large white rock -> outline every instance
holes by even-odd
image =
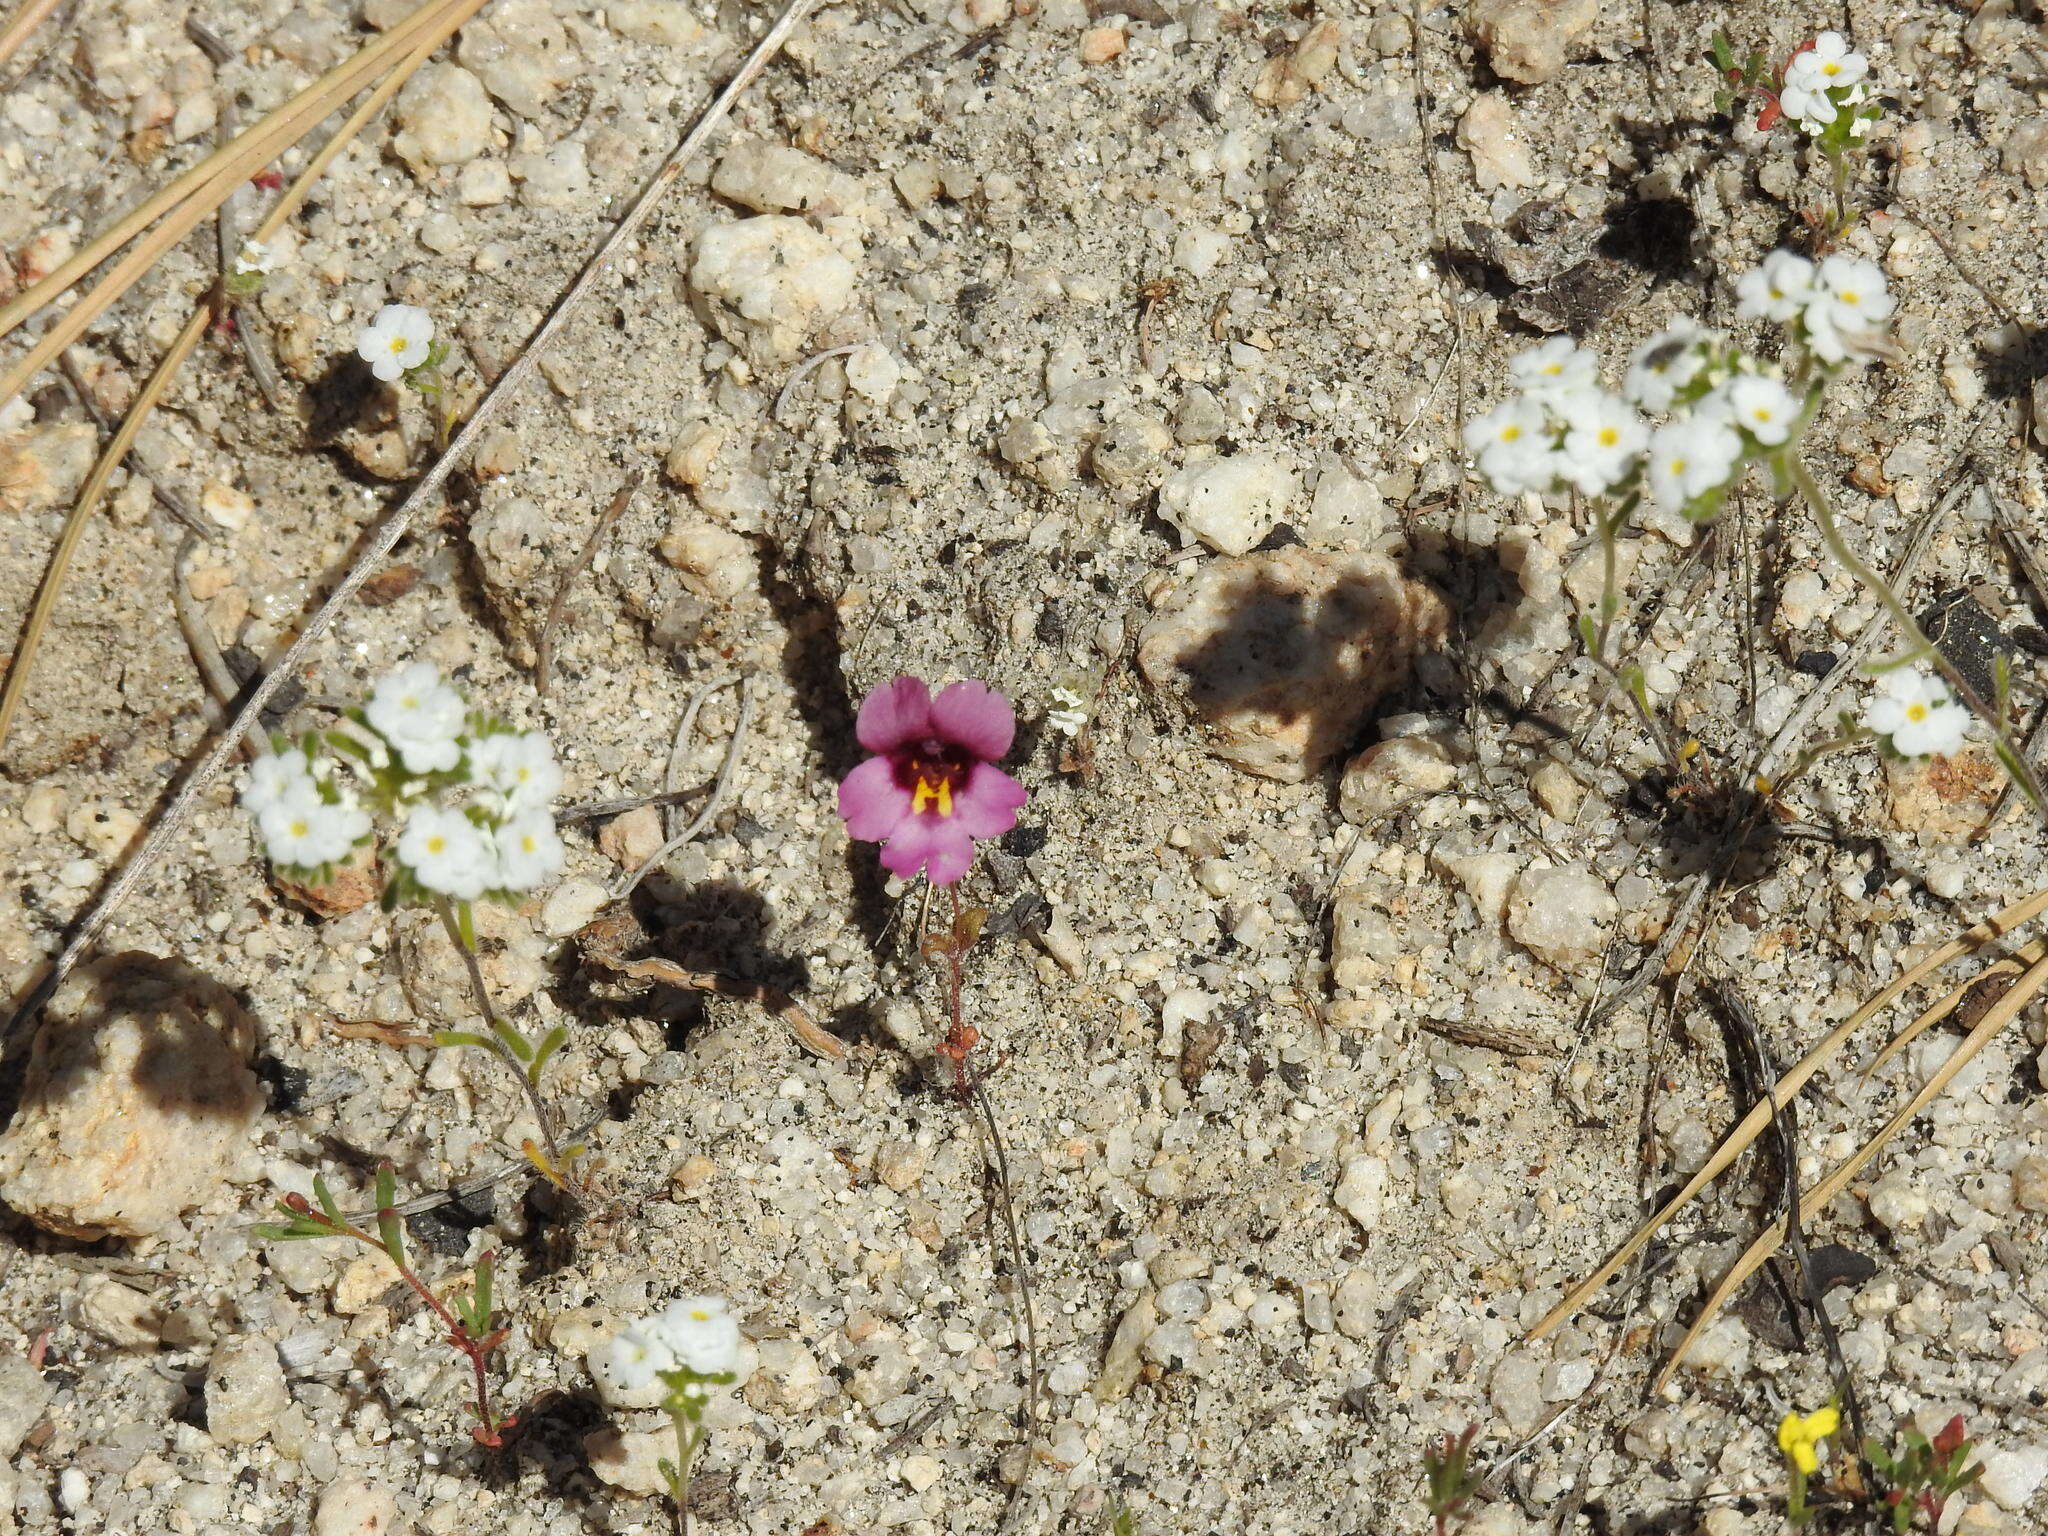
[[[1539,959],[1562,969],[1590,960],[1601,951],[1618,913],[1618,905],[1606,883],[1581,866],[1533,868],[1524,872],[1517,881],[1507,903],[1507,924],[1510,935]]]
[[[259,1082],[245,1064],[256,1042],[256,1023],[223,986],[181,964],[137,951],[103,958],[73,973],[52,998],[33,1043],[16,1116],[0,1139],[0,1198],[43,1229],[71,1237],[140,1236],[161,1232],[219,1187],[227,1161],[243,1144],[265,1100]]]
[[[1159,514],[1191,539],[1196,539],[1221,554],[1246,555],[1270,534],[1297,495],[1300,486],[1293,472],[1271,455],[1253,453],[1207,458],[1186,465],[1167,478],[1160,489]]]
[[[561,86],[576,77],[582,62],[548,0],[497,0],[483,14],[463,27],[457,54],[460,64],[474,72],[487,91],[512,111],[528,119],[538,117]]]
[[[440,63],[425,65],[400,92],[393,110],[399,129],[393,140],[393,151],[416,170],[446,165],[460,165],[479,156],[490,146],[491,104],[484,86],[475,74],[458,64]]]
[[[861,200],[861,183],[816,157],[791,147],[750,139],[728,150],[712,175],[712,191],[760,213],[808,212],[829,214],[845,212]]]
[[[843,312],[852,300],[858,273],[854,264],[832,241],[798,217],[770,214],[708,226],[698,237],[688,280],[709,321],[728,339],[758,362],[790,361],[799,355],[809,337],[823,324]]]
[[[1378,555],[1320,552],[1291,547],[1261,554],[1208,562],[1167,595],[1139,638],[1138,665],[1151,685],[1184,700],[1204,727],[1216,755],[1252,773],[1286,782],[1301,782],[1354,740],[1366,717],[1386,693],[1406,683],[1418,654],[1443,642],[1448,610],[1435,591]]]
[[[225,1341],[214,1349],[206,1374],[205,1399],[208,1435],[220,1446],[248,1445],[266,1437],[291,1400],[275,1344],[263,1336],[242,1336]]]

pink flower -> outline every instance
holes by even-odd
[[[1014,711],[1002,696],[978,680],[957,681],[932,697],[923,679],[903,675],[876,688],[862,704],[857,721],[857,738],[874,756],[854,769],[839,787],[839,812],[853,839],[885,843],[880,859],[886,868],[907,879],[923,869],[935,884],[952,884],[966,872],[973,856],[973,839],[997,837],[1011,829],[1026,798],[1025,788],[993,765],[1009,750],[1015,731]]]

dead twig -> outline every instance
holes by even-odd
[[[791,0],[736,73],[643,188],[538,327],[516,359],[489,388],[453,440],[400,503],[387,514],[364,543],[350,569],[300,628],[296,638],[250,693],[233,723],[189,774],[134,853],[79,922],[43,978],[9,1020],[0,1041],[11,1037],[31,1019],[91,946],[110,918],[180,835],[195,806],[237,750],[242,733],[254,722],[372,572],[380,567],[485,430],[537,368],[543,354],[617,256],[635,238],[662,197],[805,16],[811,0]]]
[[[538,695],[545,696],[550,682],[553,642],[555,631],[563,615],[569,594],[576,579],[592,562],[605,535],[628,507],[643,479],[642,471],[634,470],[599,518],[574,562],[563,574],[544,618],[536,648],[535,690]]]
[[[219,707],[223,717],[232,709],[239,687],[228,666],[204,610],[189,588],[190,560],[199,543],[197,535],[187,531],[173,559],[172,590],[174,613],[207,689]],[[249,725],[245,738],[252,758],[270,754],[271,744],[259,721]]]
[[[638,926],[627,913],[595,920],[576,935],[583,954],[599,967],[621,977],[756,1003],[777,1017],[804,1047],[829,1060],[844,1060],[845,1045],[820,1027],[807,1011],[788,994],[770,985],[690,970],[664,958],[625,959],[623,949],[630,943],[637,943]]]
[[[626,899],[650,870],[664,862],[673,853],[693,840],[721,810],[750,724],[752,701],[747,679],[741,678],[738,716],[725,756],[707,803],[683,830],[672,835],[610,893],[614,902]],[[728,684],[722,682],[705,686],[694,695],[678,728],[665,775],[664,790],[672,790],[680,761],[680,755],[698,709],[711,692]]]

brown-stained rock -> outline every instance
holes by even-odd
[[[382,890],[375,845],[358,847],[347,862],[336,866],[330,878],[318,884],[302,883],[273,871],[273,882],[283,896],[320,918],[334,918],[353,912],[377,899]]]
[[[1205,727],[1214,754],[1251,773],[1285,782],[1301,782],[1353,741],[1378,700],[1407,681],[1418,654],[1443,643],[1448,615],[1442,597],[1383,556],[1292,548],[1207,562],[1167,597],[1140,637],[1138,666],[1153,686],[1184,701]]]
[[[0,1198],[43,1229],[70,1237],[143,1236],[161,1232],[213,1192],[264,1103],[261,1086],[246,1064],[257,1043],[257,1023],[225,987],[180,962],[133,950],[103,958],[73,973],[53,996],[33,1041],[19,1108],[0,1140]]]
[[[1993,809],[2006,782],[2006,772],[1989,752],[1973,745],[1954,755],[1888,761],[1889,819],[1898,829],[1940,839],[1964,838],[1976,830]]]

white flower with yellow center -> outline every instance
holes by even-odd
[[[1648,443],[1648,430],[1626,401],[1594,388],[1567,399],[1559,409],[1568,427],[1556,460],[1562,477],[1587,495],[1598,495],[1625,477]]]
[[[1566,336],[1557,336],[1519,353],[1509,364],[1510,381],[1531,399],[1547,403],[1558,402],[1598,385],[1598,363],[1596,357]]]
[[[507,807],[514,812],[547,806],[561,788],[562,772],[545,732],[494,731],[475,740],[469,747],[468,760],[472,780],[503,795]]]
[[[640,1326],[673,1354],[677,1365],[707,1377],[735,1374],[739,1365],[740,1333],[726,1298],[711,1296],[686,1296],[669,1303],[661,1312]]]
[[[1781,249],[1771,252],[1757,268],[1743,274],[1736,282],[1737,312],[1742,318],[1762,318],[1781,323],[1792,321],[1806,308],[1814,293],[1816,270],[1813,262],[1793,251]]]
[[[652,1384],[662,1372],[675,1369],[676,1361],[672,1352],[643,1325],[629,1325],[604,1343],[593,1363],[594,1371],[625,1392],[639,1391]]]
[[[1707,333],[1690,321],[1681,321],[1651,336],[1632,356],[1623,384],[1623,396],[1644,411],[1660,412],[1669,410],[1678,392],[1694,381],[1706,364]]]
[[[1825,257],[1818,266],[1813,290],[1804,308],[1804,322],[1808,344],[1816,355],[1831,363],[1843,362],[1851,353],[1867,354],[1881,347],[1884,325],[1897,306],[1881,269],[1867,259],[1837,253]]]
[[[495,888],[512,891],[529,891],[563,868],[566,852],[557,832],[551,810],[537,809],[520,813],[492,831],[490,839],[496,858],[495,878],[490,882]]]
[[[429,662],[415,662],[380,680],[364,708],[366,721],[397,750],[408,772],[425,773],[453,769],[461,759],[460,736],[466,723],[466,707],[460,693],[442,681],[439,670]]]
[[[1742,453],[1741,439],[1713,413],[1705,412],[1662,426],[1652,435],[1648,450],[1647,479],[1652,496],[1662,506],[1675,512],[1726,483]]]
[[[1895,668],[1878,678],[1878,691],[1861,716],[1862,726],[1885,738],[1890,747],[1901,756],[1946,755],[1960,750],[1971,717],[1968,709],[1953,699],[1945,682],[1923,666]]]
[[[1514,397],[1467,424],[1464,437],[1466,447],[1476,458],[1480,472],[1500,493],[1512,495],[1548,489],[1556,480],[1555,432],[1541,404],[1523,397]]]
[[[1767,376],[1745,375],[1732,380],[1724,387],[1725,419],[1763,446],[1774,447],[1784,443],[1800,416],[1799,401],[1781,381]]]
[[[399,838],[394,855],[426,890],[462,901],[474,900],[492,886],[498,871],[492,848],[480,829],[459,810],[423,804],[412,811]]]
[[[310,776],[290,783],[257,817],[268,858],[278,866],[306,869],[333,864],[345,859],[372,828],[368,814],[350,802],[328,803]]]
[[[389,382],[426,363],[430,358],[435,327],[432,317],[423,308],[402,304],[386,304],[357,335],[356,348],[358,355],[369,364],[376,379]]]

